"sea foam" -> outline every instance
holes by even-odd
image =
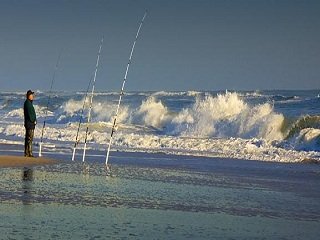
[[[196,137],[232,137],[251,138],[255,137],[270,140],[276,140],[283,139],[283,135],[281,131],[281,127],[283,123],[284,117],[282,114],[275,113],[272,106],[267,103],[255,106],[251,106],[246,103],[239,97],[237,93],[228,93],[224,94],[219,94],[215,97],[210,95],[203,98],[197,97],[195,103],[189,108],[185,108],[176,113],[170,112],[164,104],[154,96],[149,97],[139,108],[138,113],[142,115],[143,124],[158,128],[164,128],[167,134]]]
[[[250,102],[245,94],[230,92],[219,94],[207,93],[203,94],[184,92],[171,93],[159,92],[155,94],[132,94],[126,98],[140,99],[132,102],[124,101],[118,114],[117,132],[114,137],[113,149],[120,149],[124,151],[151,151],[178,154],[240,158],[269,161],[301,161],[306,158],[320,158],[320,133],[317,116],[304,117],[293,122],[288,121],[284,114],[276,111],[273,104],[267,102],[255,103]],[[66,147],[75,140],[84,102],[84,98],[78,95],[63,96],[57,99],[63,104],[57,104],[56,109],[50,109],[44,135],[44,142],[48,144],[51,142],[58,146]],[[93,98],[92,119],[91,124],[86,124],[89,104],[89,98],[86,99],[84,115],[80,132],[80,144],[84,139],[85,126],[89,126],[88,147],[103,150],[110,138],[111,128],[117,107],[117,97],[106,94],[100,94]],[[0,132],[7,140],[19,140],[23,143],[24,133],[22,107],[16,108],[11,108],[2,116]],[[35,142],[39,141],[42,125],[45,115],[45,101],[41,104],[35,100],[35,107],[38,118],[38,124],[35,134]],[[172,108],[172,101],[176,104]]]

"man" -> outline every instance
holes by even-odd
[[[32,144],[34,133],[35,126],[37,122],[36,121],[36,114],[32,103],[34,98],[34,92],[30,90],[28,90],[26,95],[26,99],[24,103],[24,125],[26,130],[25,141],[25,149],[24,153],[25,157],[34,157],[32,151]]]

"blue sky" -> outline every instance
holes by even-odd
[[[0,85],[2,91],[34,89],[45,90],[49,88],[59,51],[63,49],[54,89],[71,91],[84,90],[94,69],[99,44],[102,34],[105,38],[96,87],[98,91],[113,91],[120,89],[133,38],[145,9],[149,11],[138,41],[130,70],[126,87],[127,91],[156,90],[221,90],[225,89],[244,90],[269,89],[320,89],[320,1],[270,0],[149,0],[120,0],[116,1],[96,0],[54,0],[50,1],[38,0],[1,0],[0,5]]]

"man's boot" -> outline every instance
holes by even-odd
[[[28,144],[25,140],[25,144],[24,148],[25,146],[24,151],[24,156],[27,157],[29,156],[28,151],[28,145],[26,144]]]

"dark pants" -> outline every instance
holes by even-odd
[[[26,157],[30,157],[33,156],[32,149],[32,145],[34,134],[34,129],[27,129],[26,127],[25,143],[25,150],[24,154]]]

